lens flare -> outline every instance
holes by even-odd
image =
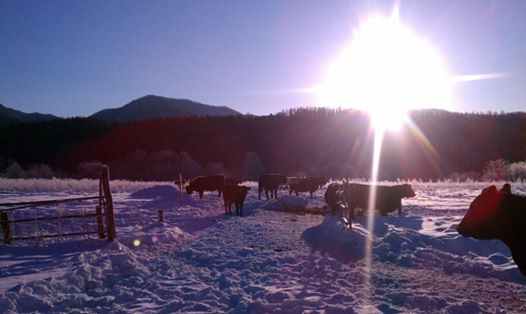
[[[336,107],[350,107],[367,111],[371,117],[371,123],[376,128],[396,130],[400,128],[407,118],[407,111],[418,108],[437,108],[448,109],[451,104],[451,88],[453,81],[446,68],[445,63],[429,42],[418,36],[408,27],[399,21],[397,14],[393,13],[391,17],[374,16],[368,19],[353,33],[352,40],[337,59],[330,65],[324,78],[317,88],[318,103],[323,106]]]
[[[133,244],[135,247],[139,247],[141,245],[141,241],[139,239],[135,239],[133,242]]]

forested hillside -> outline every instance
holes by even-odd
[[[20,125],[3,128],[0,133],[0,153],[5,167],[9,159],[18,161],[23,167],[43,163],[68,174],[80,173],[93,162],[109,163],[114,177],[137,179],[170,179],[181,173],[188,177],[200,174],[221,172],[251,179],[263,171],[283,172],[289,174],[314,174],[335,177],[369,177],[372,155],[373,135],[366,113],[352,110],[310,109],[295,109],[281,114],[266,116],[197,117],[158,119],[117,125],[89,119],[73,119]],[[454,173],[480,171],[488,161],[502,158],[511,162],[526,161],[526,113],[489,114],[455,113],[438,110],[422,110],[411,113],[412,126],[405,126],[400,131],[387,133],[384,138],[381,161],[380,177],[384,179],[409,178],[433,179],[446,177]]]

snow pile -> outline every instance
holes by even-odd
[[[329,212],[330,210],[322,198],[310,199],[306,197],[285,195],[270,201],[264,205],[264,209],[293,213],[303,213],[324,214]]]
[[[451,224],[446,227],[439,228],[439,233],[417,227],[423,223],[420,217],[374,217],[373,234],[369,232],[365,226],[365,218],[361,219],[354,223],[352,229],[348,228],[339,216],[326,216],[322,224],[305,230],[302,237],[312,249],[331,256],[343,262],[361,260],[364,256],[367,242],[370,237],[372,243],[374,260],[381,262],[389,262],[397,266],[426,268],[431,267],[440,267],[447,274],[468,274],[483,278],[490,277],[508,281],[526,284],[526,277],[522,275],[512,260],[509,249],[499,240],[483,241],[462,237],[456,231],[456,224]]]

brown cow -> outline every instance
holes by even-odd
[[[245,198],[250,187],[241,186],[229,184],[226,184],[223,189],[223,198],[225,206],[225,214],[231,214],[231,206],[234,202],[236,209],[236,216],[243,216],[242,212],[242,208]]]
[[[189,185],[185,188],[188,195],[191,195],[194,190],[199,193],[201,199],[204,191],[217,191],[219,192],[218,196],[221,196],[222,191],[225,184],[225,179],[224,175],[216,175],[212,176],[201,176],[193,178]]]
[[[507,245],[511,252],[513,259],[524,276],[526,273],[526,197],[521,196],[508,193],[507,188],[498,191],[496,187],[492,185],[481,192],[470,205],[469,209],[459,225],[458,224],[457,230],[461,235],[478,239],[498,239],[502,241]]]
[[[300,178],[295,178],[295,180],[289,180],[289,195],[291,195],[294,191],[297,197],[299,192],[310,192],[310,198],[313,198],[313,194],[317,189],[322,187],[323,185],[327,183],[327,179],[323,177],[304,177]]]
[[[410,184],[406,184],[391,186],[369,185],[350,183],[344,186],[344,199],[350,212],[350,218],[354,218],[354,208],[369,209],[370,195],[374,187],[375,192],[374,205],[374,209],[380,211],[383,216],[390,212],[397,210],[400,215],[402,206],[401,199],[405,197],[414,197],[415,193]]]
[[[287,184],[287,178],[285,175],[277,174],[264,174],[259,178],[258,185],[258,198],[261,199],[261,193],[264,189],[267,200],[269,199],[268,191],[272,192],[271,193],[271,198],[273,197],[277,199],[277,191],[280,184]]]

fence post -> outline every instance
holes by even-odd
[[[116,238],[116,231],[114,213],[112,197],[110,188],[109,183],[109,169],[107,165],[104,165],[102,168],[100,181],[101,180],[106,206],[107,227],[108,241],[111,241]]]
[[[98,235],[101,240],[102,239],[105,237],[103,220],[102,213],[102,206],[100,205],[98,206],[96,206],[96,212],[97,218],[96,216]]]
[[[8,215],[7,211],[2,211],[0,214],[1,225],[3,233],[4,239],[4,243],[9,244],[13,243],[12,242],[10,229]]]

